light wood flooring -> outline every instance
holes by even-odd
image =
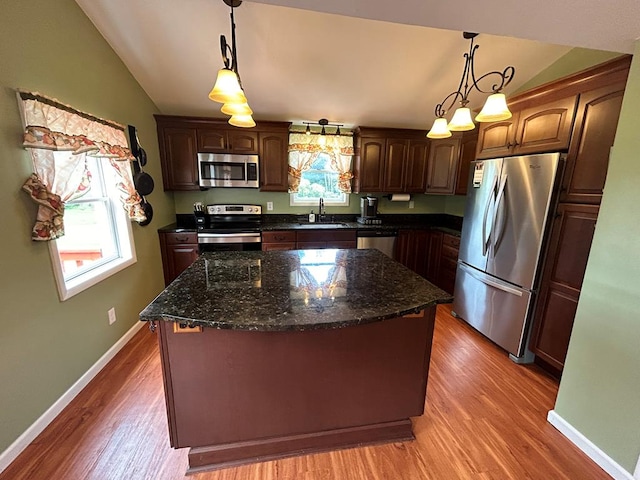
[[[445,305],[438,308],[424,416],[413,419],[416,441],[386,444],[297,457],[186,476],[187,451],[169,448],[159,354],[155,337],[145,326],[61,414],[0,476],[0,480],[46,479],[51,480],[95,479],[100,480],[168,480],[188,478],[195,480],[239,480],[252,479],[283,480],[358,479],[431,479],[442,480],[469,479],[516,479],[573,480],[610,479],[608,475],[546,422],[547,411],[553,409],[558,383],[533,366],[517,366],[508,359],[507,354],[450,314],[450,307]]]

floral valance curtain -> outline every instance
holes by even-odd
[[[141,199],[134,187],[130,163],[134,158],[129,149],[123,126],[79,111],[38,93],[19,91],[18,96],[25,124],[23,146],[31,151],[34,172],[22,186],[39,206],[36,220],[32,233],[32,240],[52,240],[64,236],[63,216],[65,202],[82,196],[90,187],[91,177],[86,164],[86,156],[104,157],[116,173],[123,206],[132,220],[141,221],[146,218],[140,205]],[[68,151],[70,155],[54,155],[56,151]]]
[[[344,135],[328,135],[322,136],[318,134],[291,133],[289,139],[289,165],[288,169],[289,193],[297,193],[302,173],[309,169],[320,153],[325,153],[330,156],[332,168],[339,173],[338,187],[341,192],[351,193],[351,165],[354,152],[353,145],[353,137]]]

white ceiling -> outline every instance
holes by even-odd
[[[485,32],[477,37],[476,72],[480,74],[512,65],[516,68],[515,79],[505,91],[511,92],[576,46],[620,52],[632,52],[634,39],[640,37],[640,2],[634,0],[603,2],[596,0],[537,0],[535,7],[522,11],[522,3],[511,0],[462,1],[406,0],[393,2],[378,0],[258,0],[244,2],[235,12],[239,72],[256,120],[313,121],[323,118],[342,124],[429,129],[434,118],[433,107],[458,86],[469,44],[462,36],[461,30]],[[226,118],[207,97],[221,63],[219,35],[223,33],[231,43],[230,8],[221,0],[76,0],[162,113]],[[472,107],[481,105],[484,95],[471,95]]]

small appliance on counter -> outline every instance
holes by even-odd
[[[377,218],[378,202],[378,198],[371,196],[367,196],[365,197],[361,197],[360,206],[361,212],[361,216],[356,219],[357,223],[368,225],[377,225],[382,224],[382,220],[379,218]]]

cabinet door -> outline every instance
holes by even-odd
[[[382,191],[392,193],[404,192],[404,182],[408,148],[408,141],[400,139],[388,139],[386,142],[386,158],[384,164],[384,182]]]
[[[430,140],[415,140],[411,139],[409,143],[408,155],[405,172],[404,187],[404,192],[409,193],[424,193],[426,189],[426,182],[428,163],[430,144]]]
[[[199,190],[198,181],[196,140],[196,130],[192,128],[182,128],[167,127],[159,129],[161,140],[161,156],[163,176],[163,184],[164,190]]]
[[[215,129],[197,129],[198,145],[198,152],[215,153],[227,152],[227,133],[225,130]]]
[[[427,186],[426,193],[439,194],[453,194],[455,185],[455,175],[457,172],[457,166],[460,143],[460,138],[452,138],[433,141],[430,150],[428,165]]]
[[[359,187],[358,191],[365,193],[382,192],[383,171],[385,150],[385,139],[370,139],[364,138],[362,141],[360,152],[359,166],[356,181]]]
[[[478,131],[476,130],[469,132],[464,132],[461,140],[460,147],[457,172],[455,182],[455,195],[466,195],[467,193],[469,176],[470,164],[475,159],[478,140]]]
[[[616,83],[581,95],[578,110],[567,161],[566,169],[561,196],[561,201],[566,202],[599,204],[601,200],[608,166],[610,149],[613,144],[615,135],[625,87],[625,83]]]
[[[559,204],[551,233],[549,249],[545,257],[539,297],[536,307],[531,343],[531,350],[547,363],[559,371],[563,368],[585,271],[592,241],[599,207],[594,205]]]
[[[288,132],[281,133],[260,133],[259,137],[260,147],[260,190],[265,191],[288,192]]]
[[[566,150],[569,146],[569,142],[576,111],[578,95],[576,95],[542,105],[528,108],[520,111],[516,136],[515,146],[513,150],[514,154],[538,153],[551,151]]]
[[[244,130],[230,130],[227,134],[228,144],[227,144],[229,152],[243,154],[259,154],[258,141],[258,133]]]
[[[428,236],[426,254],[427,259],[426,264],[426,271],[423,276],[429,281],[437,286],[440,286],[440,263],[442,252],[442,246],[443,232],[434,230],[428,232]]]
[[[479,159],[484,159],[501,157],[511,155],[514,139],[515,124],[517,123],[518,113],[514,112],[512,118],[504,121],[488,123],[481,123],[479,127],[476,157]]]
[[[159,233],[164,278],[166,286],[172,282],[177,276],[195,261],[198,256],[198,250],[197,237],[195,233],[180,234],[174,233]],[[195,243],[177,243],[183,238],[190,241],[195,239]]]

